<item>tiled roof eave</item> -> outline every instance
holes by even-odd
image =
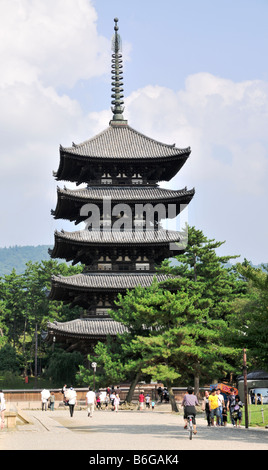
[[[110,273],[112,274],[104,273],[89,273],[91,274],[83,273],[67,277],[61,276],[52,276],[52,290],[54,285],[57,288],[77,289],[87,291],[103,291],[104,289],[108,291],[122,291],[134,288],[140,285],[143,287],[147,287],[151,285],[155,277],[158,283],[170,279],[171,276],[152,273],[143,274],[145,273],[118,274]]]
[[[132,158],[135,160],[138,158],[150,160],[156,158],[177,157],[190,153],[190,147],[184,149],[176,148],[175,145],[168,145],[144,135],[127,125],[118,127],[110,126],[95,136],[77,145],[73,143],[73,147],[60,147],[60,152],[72,158],[73,156],[97,159],[121,159]]]
[[[119,162],[123,162],[127,160],[130,163],[134,163],[140,161],[144,163],[148,162],[152,163],[152,161],[165,162],[177,160],[184,159],[189,156],[191,152],[190,147],[180,152],[169,155],[160,155],[144,156],[140,156],[124,157],[119,155],[117,156],[101,156],[82,154],[71,153],[71,152],[62,148],[61,151],[62,157],[70,158],[71,159],[75,158],[79,160],[83,160],[87,162],[91,160],[96,163],[99,161],[103,162],[104,161],[108,162],[112,161],[113,162],[117,161]],[[55,172],[56,176],[58,172]]]
[[[67,322],[48,322],[47,327],[50,334],[55,334],[59,336],[63,336],[85,338],[103,338],[109,335],[115,336],[115,335],[124,333],[127,329],[124,325],[111,319],[106,319],[92,318],[90,319],[79,319]]]
[[[195,190],[194,188],[189,190],[186,188],[179,190],[175,190],[156,187],[149,188],[143,187],[128,186],[119,188],[113,186],[109,187],[95,186],[97,187],[92,187],[77,189],[57,188],[58,197],[64,199],[71,199],[77,201],[86,201],[103,202],[103,197],[111,197],[111,200],[116,203],[124,201],[125,202],[143,202],[148,201],[153,202],[151,198],[155,198],[155,202],[164,201],[170,201],[179,200],[186,197],[193,197]]]
[[[130,232],[129,235],[125,232],[111,232],[108,237],[105,232],[90,232],[86,231],[68,232],[55,232],[55,241],[70,243],[78,245],[88,246],[105,245],[109,244],[114,246],[127,245],[127,246],[131,245],[146,246],[151,245],[164,246],[170,243],[181,242],[181,233],[173,231],[167,232],[163,231],[150,233],[150,231],[144,232],[145,236],[140,236],[139,232],[136,232],[137,236],[135,238],[135,232]]]

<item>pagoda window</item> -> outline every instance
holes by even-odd
[[[138,271],[142,271],[149,270],[150,268],[150,267],[149,263],[136,263],[136,270]]]
[[[112,184],[112,179],[104,178],[102,178],[101,181],[102,184]]]
[[[134,179],[133,177],[132,182],[134,184],[143,184],[143,180],[141,179]]]
[[[121,271],[130,271],[131,269],[131,264],[121,264],[119,265],[118,266],[118,270]]]
[[[112,179],[111,175],[107,172],[103,174],[101,178],[101,183],[104,184],[112,184]]]
[[[110,263],[99,263],[98,266],[98,270],[103,271],[108,271],[112,270],[112,264]]]
[[[96,315],[103,316],[109,315],[108,314],[108,309],[106,308],[96,308]]]

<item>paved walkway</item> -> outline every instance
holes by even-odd
[[[12,430],[6,428],[0,431],[0,450],[160,450],[238,450],[268,450],[268,430],[237,428],[231,426],[208,428],[203,416],[199,415],[197,419],[198,434],[190,442],[187,431],[183,429],[184,422],[182,416],[174,413],[147,410],[141,411],[95,411],[93,418],[89,418],[86,411],[75,409],[74,416],[70,417],[68,408],[52,411],[27,410],[23,413],[30,419],[30,424],[24,424],[18,421],[16,428]]]

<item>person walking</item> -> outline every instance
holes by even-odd
[[[4,393],[3,392],[1,388],[0,393],[0,406],[1,422],[1,429],[3,429],[5,423],[5,419],[4,417],[6,408],[5,401]]]
[[[139,409],[142,410],[144,409],[144,405],[145,397],[143,393],[143,392],[142,390],[139,396]]]
[[[223,426],[223,418],[222,413],[224,405],[224,397],[221,393],[220,389],[218,388],[216,391],[216,393],[218,397],[218,401],[219,415],[217,419],[217,423],[219,426]]]
[[[77,398],[77,394],[75,390],[74,390],[72,386],[71,385],[69,389],[66,393],[66,397],[68,401],[70,414],[70,417],[73,417],[74,409],[74,408],[77,403],[76,398]]]
[[[115,396],[114,389],[112,389],[110,396],[110,400],[112,407],[112,411],[114,411],[114,401],[116,394]]]
[[[230,415],[231,421],[233,426],[235,426],[235,422],[233,417],[233,413],[235,405],[235,393],[233,388],[230,389],[230,394],[227,401],[227,409],[230,413]]]
[[[68,391],[67,384],[65,384],[62,389],[61,392],[63,395],[63,402],[65,406],[68,406],[68,401],[66,397],[67,389]]]
[[[215,415],[216,417],[216,421],[219,416],[218,397],[218,396],[216,393],[216,389],[213,389],[211,393],[208,398],[209,402],[210,413],[211,423],[212,426],[215,426],[214,421]]]
[[[210,415],[209,398],[209,393],[206,389],[205,394],[205,395],[203,399],[202,406],[202,410],[205,411],[207,422],[207,426],[210,426],[211,422]]]
[[[146,404],[146,409],[150,409],[150,396],[148,392],[145,398]]]
[[[187,392],[184,396],[182,401],[182,405],[184,408],[184,416],[185,424],[184,429],[187,429],[187,424],[188,416],[190,415],[194,416],[192,420],[193,424],[194,434],[198,433],[197,432],[196,423],[196,410],[195,405],[199,405],[197,397],[193,393],[193,388],[188,386],[187,391]]]
[[[93,391],[91,387],[89,387],[89,390],[86,395],[86,401],[88,413],[88,417],[93,417],[94,407],[94,406],[96,403],[96,395],[94,391]]]
[[[54,393],[51,393],[49,400],[50,402],[50,410],[53,411],[54,411],[55,397]]]
[[[41,393],[41,398],[42,408],[42,412],[45,408],[45,411],[47,411],[48,403],[48,399],[50,398],[50,394],[49,390],[45,389],[43,389]]]
[[[233,418],[235,422],[235,426],[237,427],[237,421],[239,421],[239,427],[241,427],[242,416],[242,412],[243,404],[241,400],[240,399],[239,395],[236,395],[235,398],[235,403],[234,410],[232,414]]]

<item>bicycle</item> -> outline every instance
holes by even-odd
[[[188,415],[187,418],[188,425],[189,435],[189,439],[192,440],[193,430],[193,415]]]

